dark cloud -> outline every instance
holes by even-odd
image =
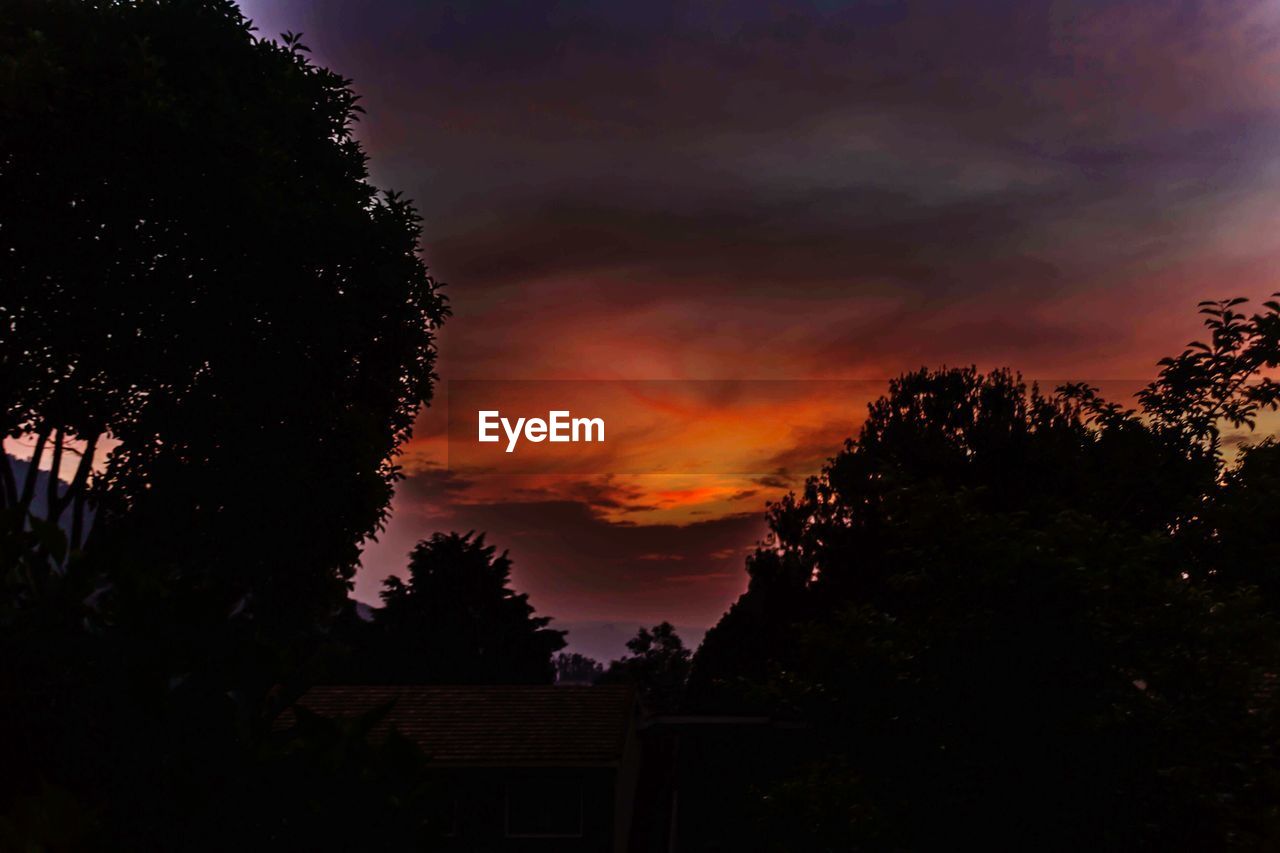
[[[784,487],[787,483],[794,487],[796,479],[789,472],[798,471],[816,474],[823,464],[840,451],[846,438],[856,435],[855,421],[851,419],[804,426],[793,431],[791,445],[778,450],[765,464],[771,473],[756,480],[758,484],[768,487]]]
[[[449,287],[455,315],[442,336],[440,370],[445,378],[874,378],[939,363],[1018,366],[1028,375],[1137,376],[1195,334],[1194,303],[1201,298],[1272,293],[1280,248],[1273,201],[1280,188],[1280,6],[1239,0],[992,2],[618,2],[243,0],[265,33],[302,30],[316,57],[354,79],[368,113],[359,128],[377,184],[405,190],[422,207],[427,258]],[[441,526],[486,529],[513,553],[521,579],[548,609],[577,620],[635,612],[650,621],[672,606],[715,615],[740,583],[741,550],[763,529],[756,517],[707,518],[705,505],[688,509],[688,526],[640,524],[656,503],[639,490],[599,478],[549,488],[513,486],[504,497],[430,464],[400,486],[392,526],[366,560],[363,586],[401,563],[414,538]],[[795,488],[855,427],[803,423],[755,481],[764,490]],[[442,426],[428,416],[420,435],[438,435]]]
[[[474,481],[465,478],[437,463],[428,463],[424,469],[405,477],[397,486],[397,494],[401,499],[417,502],[427,499],[437,500],[458,498],[463,495],[474,485]]]
[[[607,474],[592,478],[563,478],[557,485],[514,486],[511,491],[523,502],[544,502],[568,499],[581,504],[597,515],[613,510],[629,513],[649,511],[656,507],[652,504],[641,501],[647,492],[637,486],[620,481],[613,475]]]
[[[777,468],[773,473],[755,478],[754,482],[766,488],[783,490],[794,487],[796,483],[796,478],[791,475],[785,468]]]
[[[1079,2],[1055,3],[730,3],[383,2],[373,6],[332,1],[246,3],[267,32],[301,28],[318,56],[354,78],[369,111],[362,128],[378,182],[406,189],[424,209],[429,260],[453,288],[456,319],[447,331],[442,371],[511,370],[511,350],[540,347],[530,313],[602,330],[614,314],[665,305],[691,315],[699,304],[729,301],[754,308],[756,321],[737,319],[744,334],[778,341],[766,318],[779,302],[814,332],[814,362],[854,367],[880,357],[1006,359],[1033,348],[1038,361],[1107,344],[1090,317],[1056,308],[1083,294],[1112,306],[1125,289],[1168,290],[1168,283],[1142,283],[1213,247],[1242,197],[1280,179],[1270,164],[1280,136],[1275,73],[1276,14],[1252,3]],[[971,317],[975,304],[1018,313],[1017,323]],[[893,301],[875,311],[849,309],[850,299]],[[583,288],[557,296],[567,280]]]
[[[617,308],[687,294],[691,283],[709,295],[752,287],[773,298],[782,277],[805,281],[808,286],[793,293],[797,299],[818,303],[857,286],[863,293],[927,289],[941,294],[968,281],[981,281],[994,290],[1030,280],[1051,288],[1060,276],[1054,262],[1008,250],[1019,243],[1037,199],[1031,195],[923,204],[900,193],[855,187],[812,191],[802,197],[763,198],[746,195],[701,200],[684,210],[670,197],[654,207],[638,200],[623,208],[616,189],[605,198],[560,201],[532,210],[513,209],[500,222],[432,242],[432,259],[452,277],[492,291],[492,299],[507,299],[509,288],[551,277],[589,277],[618,283],[600,294]],[[650,281],[650,286],[638,289],[621,286],[620,279]]]

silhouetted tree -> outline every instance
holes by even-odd
[[[1220,452],[1221,424],[1254,428],[1260,410],[1275,409],[1280,402],[1280,382],[1262,372],[1280,363],[1280,302],[1270,300],[1263,303],[1264,311],[1247,316],[1236,309],[1248,300],[1234,299],[1200,302],[1200,313],[1206,316],[1204,325],[1209,334],[1208,341],[1192,341],[1180,355],[1162,360],[1159,377],[1138,395],[1144,411],[1159,428],[1175,431],[1187,441],[1202,444],[1215,454]]]
[[[577,653],[561,653],[556,655],[554,663],[555,671],[555,680],[557,684],[568,684],[589,685],[595,683],[604,672],[603,666],[593,658]]]
[[[692,655],[670,623],[664,621],[651,629],[641,628],[635,637],[627,641],[627,648],[633,653],[612,662],[598,683],[634,683],[644,705],[653,712],[669,712],[677,710],[681,703]]]
[[[311,63],[294,35],[278,43],[256,38],[232,0],[13,0],[0,15],[0,436],[28,438],[35,457],[25,474],[0,455],[1,691],[8,765],[0,798],[34,789],[40,776],[74,785],[91,800],[109,794],[107,846],[137,847],[161,837],[187,809],[171,799],[233,778],[279,701],[307,679],[327,624],[341,610],[362,542],[382,524],[398,472],[394,460],[432,388],[435,332],[448,310],[418,253],[419,217],[407,199],[374,188],[351,126],[360,111],[347,79]],[[39,484],[40,464],[65,473]],[[111,451],[98,469],[89,462],[102,449]]]
[[[1243,446],[1236,464],[1226,470],[1220,488],[1215,491],[1190,533],[1201,535],[1194,572],[1203,582],[1230,589],[1245,586],[1254,587],[1270,611],[1280,614],[1280,444],[1272,437],[1256,444]]]
[[[419,218],[409,202],[370,185],[363,152],[350,132],[359,108],[346,79],[310,63],[295,37],[280,43],[256,39],[231,0],[79,3],[72,0],[18,0],[0,18],[0,48],[7,60],[0,96],[0,277],[5,283],[0,378],[4,436],[33,435],[37,458],[61,463],[69,447],[115,443],[104,470],[94,476],[83,453],[67,486],[49,480],[48,519],[100,502],[93,536],[145,569],[145,578],[114,578],[120,603],[169,572],[164,587],[187,623],[238,612],[264,626],[287,616],[288,628],[341,600],[364,538],[382,522],[396,473],[393,457],[431,391],[434,330],[447,311],[418,254]],[[33,490],[0,465],[4,505],[30,509]],[[80,546],[84,525],[72,524],[70,551]]]
[[[741,847],[757,849],[949,849],[959,837],[986,848],[1260,849],[1276,838],[1276,619],[1255,593],[1274,587],[1274,535],[1266,525],[1280,501],[1271,442],[1246,451],[1235,468],[1223,458],[1218,422],[1249,424],[1259,407],[1275,407],[1274,387],[1258,374],[1277,365],[1275,302],[1246,321],[1229,301],[1206,305],[1214,341],[1172,360],[1140,398],[1141,413],[1102,401],[1094,389],[1075,384],[1048,398],[1007,372],[919,371],[893,381],[859,433],[803,490],[770,508],[771,536],[749,560],[750,588],[707,636],[694,663],[689,700],[699,708],[755,711],[797,718],[809,734],[800,747],[742,779],[711,778],[739,812],[761,816],[742,832]]]
[[[386,579],[382,607],[374,613],[373,642],[360,665],[370,680],[388,683],[499,683],[522,684],[552,683],[555,673],[551,656],[565,646],[564,632],[547,628],[551,618],[535,616],[526,594],[517,594],[509,587],[511,562],[506,553],[496,554],[494,547],[485,544],[484,535],[439,533],[419,543],[410,555],[407,582],[395,576]]]

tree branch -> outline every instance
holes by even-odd
[[[18,502],[25,510],[29,508],[35,489],[40,460],[51,431],[49,427],[45,426],[37,434],[37,440],[24,481],[23,489]]]
[[[18,496],[15,476],[9,454],[0,447],[0,476],[3,499],[3,507],[16,505]]]
[[[88,477],[92,469],[93,459],[100,436],[97,432],[87,440],[76,470],[70,483],[55,511],[58,518],[72,502],[77,493],[85,489]]]
[[[50,472],[46,486],[46,517],[48,521],[56,523],[61,511],[59,507],[59,496],[58,492],[59,476],[66,437],[65,429],[59,428],[54,431],[53,438],[54,442],[52,451]]]
[[[79,550],[83,533],[86,498],[85,490],[81,489],[75,492],[72,519],[68,545],[68,552]]]

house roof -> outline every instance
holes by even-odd
[[[434,763],[453,765],[523,766],[586,766],[614,764],[620,760],[633,719],[635,701],[632,689],[626,686],[353,686],[315,686],[295,703],[325,717],[355,716],[392,701],[394,705],[372,734],[376,737],[392,727],[418,745]],[[292,713],[283,722],[291,724]]]

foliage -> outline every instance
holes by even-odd
[[[92,452],[83,453],[67,488],[50,479],[49,521],[89,500],[102,505],[92,533],[102,551],[128,555],[130,566],[112,565],[121,606],[167,572],[165,587],[219,620],[236,608],[265,622],[289,613],[307,619],[340,600],[364,539],[381,524],[397,473],[392,459],[431,392],[434,331],[447,311],[418,254],[419,218],[409,202],[370,185],[363,152],[351,133],[359,109],[347,79],[311,63],[298,40],[260,41],[230,0],[95,3],[18,1],[0,18],[0,277],[5,283],[0,379],[4,436],[33,435],[37,457],[57,462],[68,446],[113,445],[102,470],[90,474]],[[4,504],[30,510],[32,496],[4,469]]]
[[[562,653],[556,655],[554,660],[555,680],[557,684],[570,684],[589,685],[594,683],[604,674],[604,668],[599,662],[592,658],[578,653]]]
[[[997,849],[1085,848],[1256,849],[1275,843],[1277,779],[1274,677],[1277,661],[1275,514],[1280,498],[1274,441],[1247,448],[1233,467],[1224,458],[1218,421],[1247,426],[1262,408],[1275,408],[1273,386],[1258,372],[1274,365],[1275,302],[1246,322],[1233,301],[1214,303],[1208,314],[1213,343],[1170,361],[1140,397],[1141,413],[1104,401],[1088,386],[1071,385],[1048,397],[1006,371],[942,370],[906,374],[872,405],[864,428],[803,490],[770,508],[771,536],[749,561],[750,588],[703,641],[689,683],[694,708],[770,713],[809,726],[808,749],[796,750],[786,776],[717,780],[729,789],[755,791],[760,819],[743,833],[742,845],[759,849],[950,849],[958,836]]]
[[[11,804],[9,812],[0,816],[0,849],[36,853],[48,851],[67,851],[91,849],[91,840],[99,829],[95,815],[68,789],[42,782],[32,791],[18,798]]]
[[[685,645],[669,622],[663,622],[651,629],[640,628],[636,636],[627,642],[627,647],[632,654],[613,661],[600,679],[599,683],[630,683],[635,685],[646,708],[652,712],[671,712],[679,709],[688,675],[692,653]]]
[[[1229,589],[1247,586],[1256,590],[1270,611],[1280,614],[1280,443],[1272,436],[1261,442],[1242,447],[1236,464],[1225,471],[1220,487],[1214,490],[1197,523],[1187,534],[1198,534],[1201,540],[1196,552],[1197,559],[1189,570],[1202,582]]]
[[[1200,312],[1206,316],[1205,327],[1210,333],[1209,342],[1192,341],[1180,355],[1162,360],[1159,377],[1138,395],[1141,405],[1157,426],[1178,430],[1187,441],[1205,443],[1214,452],[1219,451],[1222,423],[1253,428],[1260,410],[1275,409],[1280,402],[1280,383],[1261,371],[1280,365],[1280,302],[1272,300],[1264,303],[1265,311],[1248,317],[1236,310],[1248,300],[1236,298],[1200,303]]]
[[[0,801],[34,795],[40,776],[102,808],[102,843],[143,850],[165,837],[178,838],[214,778],[240,779],[276,711],[316,673],[327,631],[341,611],[362,543],[382,525],[398,472],[394,459],[432,390],[436,330],[449,311],[419,254],[420,219],[410,201],[374,188],[352,126],[361,110],[346,78],[313,64],[295,35],[277,42],[256,38],[232,0],[13,0],[0,16],[0,437],[24,437],[35,456],[25,470],[0,454],[0,678],[7,766]],[[41,480],[40,467],[64,474]]]
[[[396,577],[388,578],[382,596],[385,605],[375,613],[370,649],[359,662],[364,677],[376,683],[498,683],[521,684],[551,683],[554,679],[553,654],[565,646],[564,632],[547,628],[551,618],[535,616],[527,595],[515,593],[509,586],[511,562],[506,553],[496,554],[496,548],[485,544],[484,535],[437,534],[419,543],[410,555],[407,583]]]

